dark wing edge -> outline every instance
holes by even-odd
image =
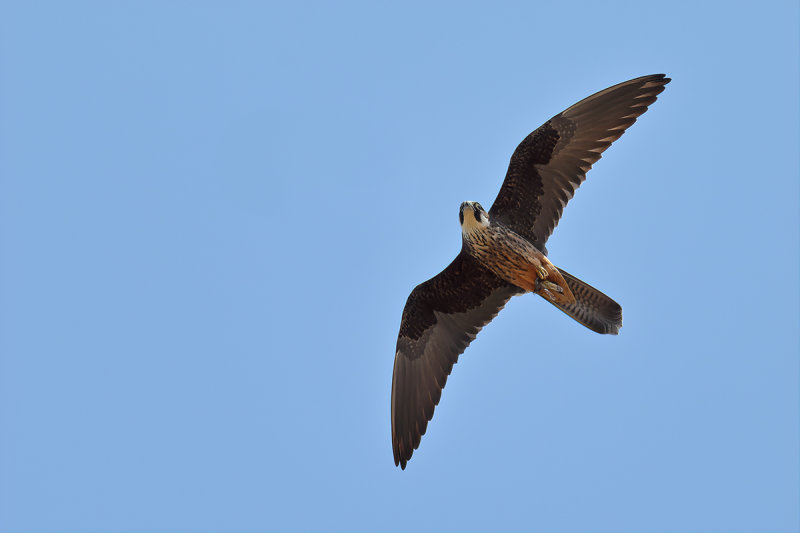
[[[483,327],[495,317],[511,297],[524,291],[504,281],[462,251],[441,273],[416,287],[410,294],[404,309],[398,338],[393,371],[391,401],[392,444],[395,464],[404,469],[413,452],[417,449],[438,404],[447,379],[459,357]]]
[[[586,178],[586,174],[606,149],[626,131],[648,108],[671,80],[663,74],[655,74],[626,81],[589,96],[555,116],[525,138],[513,153],[504,182],[488,214],[527,238],[544,252],[546,242],[558,223],[565,206]]]

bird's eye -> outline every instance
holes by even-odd
[[[484,209],[481,204],[476,202],[475,204],[475,208],[476,206],[478,210],[483,211]]]
[[[474,216],[477,222],[481,222],[481,211],[478,209],[473,209]]]
[[[464,218],[463,209],[459,212],[459,217],[460,223],[462,226],[464,222]]]

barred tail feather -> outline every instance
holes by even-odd
[[[562,305],[551,301],[551,303],[565,313],[588,328],[598,333],[605,334],[617,334],[622,325],[622,309],[620,305],[605,294],[563,270],[559,268],[561,274],[565,280],[575,298],[575,302]]]

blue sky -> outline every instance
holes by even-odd
[[[0,532],[221,531],[506,531],[593,532],[796,531],[800,528],[800,417],[798,209],[798,8],[796,2],[726,3],[575,3],[425,4],[217,2],[3,2],[0,18]],[[516,143],[546,119],[600,88],[657,71],[674,78],[659,100],[595,165],[548,244],[551,260],[620,301],[626,322],[618,338],[594,335],[532,295],[516,298],[467,350],[454,370],[423,443],[404,472],[393,466],[388,407],[395,342],[404,300],[415,285],[439,272],[461,248],[457,209],[464,199],[492,203]]]

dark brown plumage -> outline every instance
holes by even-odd
[[[525,138],[513,153],[504,182],[489,212],[490,216],[531,241],[544,252],[545,244],[560,219],[563,209],[586,178],[586,173],[613,141],[619,138],[656,99],[670,79],[660,74],[634,79],[606,89],[584,99],[552,118]]]
[[[397,343],[397,353],[402,355],[395,358],[392,386],[392,427],[395,463],[403,466],[417,447],[438,402],[447,379],[458,357],[475,337],[482,327],[494,317],[512,296],[525,291],[502,280],[462,251],[449,266],[436,276],[415,288],[410,295],[404,308],[401,328]]]
[[[586,177],[586,173],[602,154],[656,99],[670,79],[658,74],[630,80],[594,94],[555,116],[525,138],[513,153],[503,185],[488,214],[478,204],[464,203],[460,214],[464,246],[454,261],[437,276],[417,286],[410,295],[403,312],[394,365],[391,403],[392,437],[395,464],[405,467],[424,434],[454,364],[482,327],[492,320],[512,296],[531,290],[538,293],[584,326],[599,333],[617,334],[622,323],[622,308],[608,296],[561,269],[552,277],[554,267],[546,258],[546,242],[557,225],[564,208]],[[474,244],[498,238],[514,243],[519,236],[534,246],[520,246],[520,256],[534,266],[530,282],[523,282],[503,268],[508,262],[487,261],[485,250],[477,254]],[[574,300],[547,291],[574,295]],[[465,215],[465,206],[474,210],[474,214]]]

